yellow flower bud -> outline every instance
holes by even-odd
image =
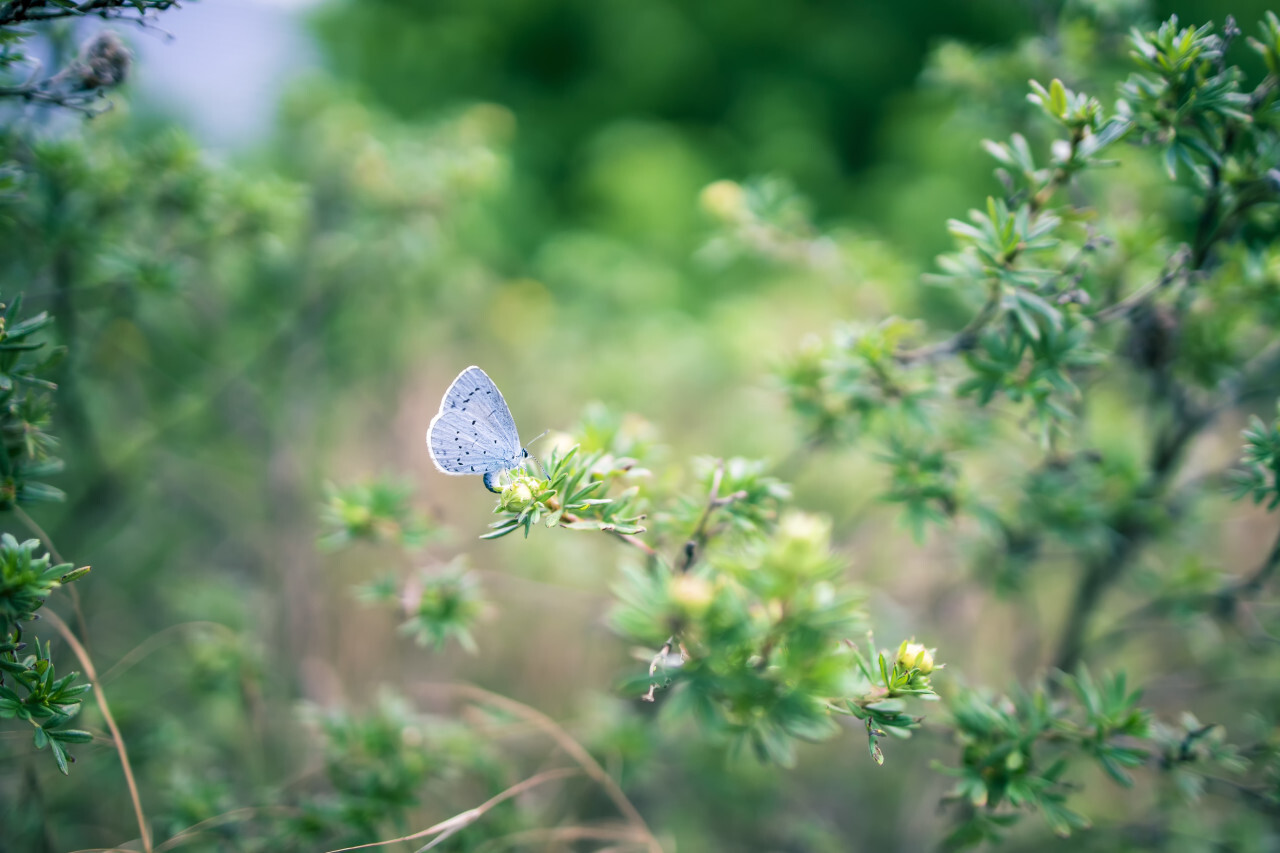
[[[679,607],[688,617],[696,619],[704,615],[714,599],[714,589],[711,583],[705,578],[686,574],[673,579],[671,587],[671,601]]]
[[[701,191],[699,201],[704,211],[723,223],[730,224],[741,222],[748,217],[745,192],[740,184],[727,180],[720,180],[708,185]]]
[[[829,548],[831,528],[830,521],[822,516],[796,511],[788,511],[781,518],[768,556],[769,564],[792,578],[816,578],[828,576],[838,565],[831,559]]]
[[[923,674],[929,674],[934,668],[933,650],[926,648],[923,644],[914,642],[904,642],[898,651],[897,662],[905,668],[915,667]]]
[[[783,515],[779,522],[778,530],[780,538],[810,542],[823,547],[829,542],[831,527],[830,521],[822,516],[798,511],[789,511]]]

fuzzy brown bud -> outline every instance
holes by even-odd
[[[81,88],[86,90],[108,88],[120,85],[127,79],[133,56],[118,35],[110,30],[102,30],[84,43],[75,70]]]

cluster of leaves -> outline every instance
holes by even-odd
[[[52,643],[41,644],[37,641],[31,651],[23,640],[23,624],[38,618],[37,612],[53,591],[87,573],[88,567],[76,569],[69,563],[52,565],[49,554],[35,555],[41,544],[33,539],[19,543],[11,534],[0,534],[0,718],[25,721],[35,727],[34,742],[37,749],[49,748],[61,772],[67,774],[70,757],[65,745],[89,742],[90,733],[66,727],[80,709],[81,695],[90,689],[90,685],[77,682],[79,673],[74,672],[58,676],[51,658]]]
[[[1244,235],[1245,239],[1274,225],[1277,182],[1276,76],[1268,76],[1250,93],[1241,92],[1241,69],[1222,62],[1227,36],[1216,35],[1211,26],[1179,29],[1175,17],[1153,33],[1133,32],[1134,55],[1146,73],[1133,75],[1121,88],[1122,99],[1108,112],[1096,98],[1069,89],[1056,79],[1047,87],[1033,81],[1029,99],[1060,131],[1045,159],[1038,158],[1024,135],[1014,133],[1008,142],[986,142],[987,151],[1001,163],[997,173],[1008,195],[989,199],[984,210],[970,211],[970,222],[951,221],[948,228],[959,244],[958,250],[938,258],[943,272],[932,280],[984,299],[973,320],[950,340],[920,351],[901,350],[895,355],[906,360],[963,353],[971,375],[957,383],[956,392],[986,405],[1000,394],[1016,403],[1028,401],[1046,440],[1074,419],[1072,408],[1079,399],[1078,378],[1106,356],[1093,342],[1096,326],[1126,314],[1109,306],[1090,311],[1102,282],[1089,270],[1089,260],[1107,241],[1085,226],[1088,212],[1052,204],[1057,191],[1078,174],[1114,164],[1098,157],[1122,138],[1163,149],[1172,179],[1179,161],[1190,167],[1207,200],[1187,264],[1203,268],[1211,244]],[[898,392],[872,358],[851,372],[848,363],[808,346],[783,373],[784,383],[811,436],[824,439],[887,408]],[[1185,334],[1204,340],[1229,340],[1237,329],[1216,328],[1197,335],[1197,320],[1222,323],[1218,306],[1232,301],[1217,298],[1211,310],[1191,311]],[[1276,54],[1275,15],[1269,15],[1252,47],[1265,58]],[[1268,277],[1266,255],[1254,262],[1244,284]],[[883,366],[896,353],[878,358]],[[1193,351],[1188,362],[1203,362]]]
[[[285,830],[296,835],[286,846],[297,847],[299,838],[327,844],[345,838],[354,844],[403,832],[408,816],[420,809],[424,790],[456,782],[463,774],[481,772],[497,782],[501,766],[490,754],[485,741],[467,727],[417,712],[405,700],[384,692],[371,709],[358,713],[346,710],[309,708],[304,713],[304,721],[312,725],[322,750],[327,791],[317,791],[300,802],[301,813],[285,822]]]
[[[670,497],[655,515],[655,532],[663,539],[680,548],[679,558],[674,564],[686,569],[702,557],[702,550],[711,545],[734,546],[752,542],[774,530],[784,509],[793,498],[791,487],[768,472],[772,469],[764,460],[735,457],[723,460],[711,457],[695,457],[688,466],[692,481],[690,489]]]
[[[413,488],[406,484],[376,480],[342,487],[330,483],[325,486],[326,501],[321,512],[321,524],[329,530],[319,540],[323,548],[336,550],[358,541],[399,546],[408,550],[419,549],[429,542],[437,533],[428,520],[412,506]]]
[[[646,425],[595,406],[568,436],[555,436],[544,479],[522,470],[506,478],[493,511],[503,517],[483,539],[493,539],[537,524],[613,534],[645,557],[644,565],[627,565],[611,622],[622,636],[656,651],[647,677],[633,679],[625,689],[653,700],[662,689],[664,713],[672,719],[692,719],[714,740],[769,761],[792,764],[797,740],[820,741],[839,732],[838,716],[851,714],[865,721],[877,762],[884,760],[875,740],[887,731],[904,735],[920,721],[901,712],[903,697],[934,696],[927,677],[933,667],[931,650],[899,660],[877,674],[847,639],[867,631],[860,595],[844,581],[845,565],[832,551],[830,521],[787,508],[792,492],[759,460],[694,458],[688,488],[655,493],[651,481],[671,482],[646,467],[656,450]],[[641,510],[652,507],[652,542],[640,538]]]
[[[905,714],[905,697],[937,702],[940,697],[933,691],[930,674],[944,666],[935,662],[934,650],[909,640],[903,640],[890,664],[884,650],[877,653],[868,634],[869,655],[864,656],[853,641],[848,642],[865,683],[858,686],[856,699],[846,699],[831,706],[836,713],[847,713],[865,722],[870,755],[877,764],[884,764],[884,755],[878,741],[887,734],[906,739],[923,722],[923,718]]]
[[[246,508],[268,492],[256,477],[269,464],[265,438],[278,430],[283,400],[317,401],[311,390],[297,395],[296,369],[328,388],[322,374],[394,383],[393,359],[352,342],[389,334],[389,323],[409,315],[405,300],[436,298],[423,286],[451,241],[422,239],[467,199],[473,202],[502,181],[503,161],[498,142],[510,118],[499,108],[472,107],[436,124],[407,127],[356,105],[329,85],[290,101],[287,167],[256,175],[211,162],[189,136],[114,111],[84,126],[16,122],[0,135],[0,162],[13,162],[23,179],[0,213],[1,273],[8,291],[27,288],[28,304],[51,305],[54,317],[24,318],[17,303],[5,305],[0,354],[5,506],[57,495],[42,479],[55,469],[45,380],[58,378],[59,437],[79,476],[71,479],[69,511],[48,525],[56,540],[101,541],[105,530],[163,530],[163,538],[197,550],[228,543],[226,521],[172,512],[176,493],[213,495],[214,513],[258,519],[236,537],[237,546],[279,541],[279,516]],[[140,785],[182,774],[184,765],[205,766],[187,748],[194,743],[244,744],[246,729],[260,735],[274,686],[264,675],[269,645],[249,627],[228,643],[229,628],[188,647],[184,726],[199,737],[170,737],[178,728],[154,729],[157,747],[135,764]],[[390,482],[329,490],[324,543],[336,550],[359,543],[416,549],[436,531],[409,509],[405,490]],[[467,642],[476,587],[442,592],[426,582],[418,599],[396,597],[416,637]],[[182,577],[180,567],[167,586],[172,599],[190,601],[189,618],[230,624],[259,597],[241,585],[233,603],[203,592],[222,588],[203,572]],[[173,612],[144,606],[121,625],[121,643],[170,626]],[[44,650],[5,650],[4,659],[56,683]],[[274,483],[280,506],[306,500],[310,486],[287,474]],[[256,805],[261,795],[249,763],[227,804]],[[116,820],[114,796],[84,797],[82,811]],[[37,346],[46,334],[71,346],[60,368]],[[184,465],[155,468],[145,462],[160,447],[179,448]],[[114,588],[129,588],[147,563],[124,560]],[[196,475],[187,462],[218,456],[218,476]],[[35,791],[15,776],[5,799],[20,803]],[[130,693],[113,694],[127,729]],[[377,276],[378,298],[350,285]],[[309,430],[289,429],[293,448],[306,446]],[[22,830],[7,826],[6,841],[23,846]],[[120,499],[140,488],[154,491],[144,500]],[[378,362],[376,370],[354,362],[362,354]],[[346,299],[361,300],[360,312],[343,308]],[[354,549],[334,560],[369,558]],[[24,689],[6,674],[6,688]],[[234,484],[242,472],[256,482]]]
[[[1188,514],[1195,493],[1169,489],[1189,443],[1223,410],[1236,406],[1275,376],[1277,326],[1280,120],[1280,19],[1268,12],[1259,37],[1248,42],[1270,72],[1250,90],[1225,51],[1240,33],[1235,26],[1188,28],[1171,19],[1153,31],[1133,30],[1129,39],[1139,71],[1126,79],[1113,107],[1054,78],[1047,86],[1033,81],[1028,99],[1042,121],[1037,130],[986,143],[1004,193],[948,227],[958,249],[939,258],[941,274],[929,278],[972,307],[971,319],[949,338],[914,348],[880,330],[910,328],[894,317],[872,331],[837,332],[828,343],[806,343],[782,372],[783,385],[812,442],[879,439],[890,447],[878,455],[891,471],[884,498],[901,503],[912,528],[945,523],[963,509],[978,518],[997,544],[983,551],[978,572],[1008,590],[1026,590],[1025,576],[1064,547],[1081,568],[1080,586],[1070,602],[1054,662],[1077,672],[1089,620],[1107,591],[1129,570],[1145,543],[1177,535],[1170,521]],[[1096,685],[1081,667],[1076,676],[997,700],[967,691],[952,705],[953,724],[964,750],[955,797],[968,805],[951,842],[960,846],[996,839],[1025,807],[1041,812],[1054,833],[1068,834],[1089,821],[1066,806],[1068,766],[1089,756],[1120,784],[1151,755],[1176,776],[1179,790],[1197,789],[1202,766],[1236,771],[1246,764],[1212,724],[1176,730],[1150,724],[1120,675]],[[935,424],[953,416],[944,392],[991,410],[1003,402],[1038,429],[1042,459],[1024,459],[1026,473],[985,491],[959,490],[958,449],[981,450],[983,437],[941,434]],[[1083,205],[1111,201],[1103,174],[1121,187],[1159,154],[1172,195],[1195,210],[1182,247],[1167,241],[1178,229],[1169,223],[1138,240],[1124,216]],[[1116,443],[1094,444],[1090,393],[1128,393],[1135,378],[1151,390],[1144,402],[1156,424],[1145,460]],[[1160,601],[1138,611],[1170,615],[1178,608],[1219,614],[1242,594],[1256,595],[1280,565],[1278,545],[1257,572],[1241,582],[1204,570],[1187,575],[1177,608]],[[1279,506],[1280,427],[1254,417],[1249,421],[1243,467],[1235,473],[1235,496]],[[996,464],[1007,471],[1012,448],[1005,447]],[[1173,742],[1189,744],[1183,762]],[[982,414],[969,409],[961,417],[975,422]],[[1035,136],[1047,118],[1048,140]],[[1242,798],[1252,808],[1266,798]],[[1120,150],[1127,139],[1139,152]],[[1115,367],[1131,370],[1118,381]]]
[[[950,847],[964,847],[984,841],[998,842],[1003,832],[1027,813],[1038,813],[1054,833],[1063,837],[1090,826],[1090,820],[1066,804],[1071,793],[1081,787],[1067,778],[1082,761],[1094,763],[1114,782],[1128,789],[1136,783],[1131,771],[1147,766],[1169,782],[1183,803],[1195,804],[1205,795],[1207,781],[1240,774],[1249,766],[1236,747],[1227,742],[1222,726],[1202,723],[1186,712],[1175,726],[1161,722],[1140,705],[1141,691],[1129,691],[1123,673],[1096,679],[1082,665],[1074,677],[1060,672],[1054,685],[1041,684],[1008,697],[994,697],[980,690],[967,690],[950,704],[953,721],[962,749],[960,766],[941,769],[958,780],[947,799],[960,805],[965,816],[946,841]]]
[[[522,529],[526,538],[535,524],[579,530],[597,530],[628,536],[644,532],[645,503],[641,496],[641,483],[651,475],[642,463],[650,448],[643,423],[625,422],[600,406],[588,407],[580,423],[567,435],[553,437],[554,446],[546,461],[545,477],[531,475],[528,464],[506,480],[493,512],[501,517],[482,538],[496,539]]]
[[[1265,81],[1251,93],[1242,92],[1243,70],[1225,62],[1226,48],[1241,33],[1230,17],[1220,35],[1210,23],[1197,28],[1180,27],[1175,15],[1153,33],[1133,32],[1134,61],[1146,72],[1132,75],[1120,88],[1133,115],[1136,128],[1144,142],[1153,142],[1163,148],[1165,167],[1171,179],[1177,176],[1180,165],[1187,168],[1202,188],[1223,194],[1216,200],[1237,217],[1253,205],[1269,201],[1275,191],[1266,173],[1275,167],[1274,150],[1269,137],[1275,130],[1275,119],[1269,116],[1269,104],[1276,96],[1274,82]],[[1275,76],[1276,57],[1280,48],[1280,20],[1270,11],[1262,24],[1262,39],[1248,40]],[[1229,173],[1222,172],[1231,160]]]
[[[206,828],[202,834],[186,830],[185,843],[203,850],[230,844],[247,851],[302,851],[337,845],[356,845],[407,834],[422,821],[453,819],[458,830],[480,816],[464,809],[508,788],[517,778],[517,757],[499,755],[492,720],[479,714],[475,726],[420,711],[396,693],[384,690],[371,697],[367,707],[353,709],[307,705],[301,709],[298,731],[305,732],[319,760],[317,768],[289,790],[271,792],[268,804],[235,810],[241,795],[220,778],[177,776],[167,790],[176,837],[192,825]],[[534,801],[488,815],[468,831],[468,843],[480,844],[538,823],[543,804]]]
[[[625,582],[616,591],[620,602],[612,616],[613,625],[623,635],[653,648],[663,646],[650,679],[671,688],[663,709],[670,717],[695,719],[709,736],[730,742],[737,750],[748,749],[762,759],[788,764],[794,760],[795,739],[824,740],[839,731],[827,700],[845,695],[854,661],[843,639],[865,632],[865,616],[859,597],[839,582],[844,565],[829,552],[829,525],[812,516],[790,512],[770,535],[758,534],[752,543],[724,552],[715,552],[698,568],[682,573],[660,564],[647,570],[634,567],[626,570]]]
[[[48,347],[38,334],[54,322],[46,312],[20,319],[22,300],[20,295],[2,307],[3,313],[0,317],[0,434],[3,438],[3,450],[0,454],[0,509],[6,509],[20,503],[63,500],[63,491],[38,480],[62,470],[62,461],[51,454],[58,442],[48,431],[51,424],[53,404],[51,393],[57,386],[46,378],[62,359],[65,350],[60,347]]]
[[[890,480],[882,495],[884,501],[902,505],[902,521],[911,531],[917,543],[923,540],[928,525],[946,526],[956,514],[962,502],[958,474],[952,456],[934,442],[917,438],[913,440],[903,434],[891,434],[886,440],[886,449],[878,455],[888,468]]]
[[[545,479],[527,474],[517,474],[504,484],[494,512],[501,517],[482,538],[496,539],[522,529],[526,538],[534,525],[543,522],[548,528],[559,526],[579,530],[595,530],[630,535],[646,531],[640,523],[645,518],[635,502],[640,488],[633,484],[605,498],[612,485],[648,473],[636,467],[637,461],[629,457],[615,458],[604,449],[582,454],[580,444],[575,444],[564,452],[555,447],[547,459]]]
[[[722,265],[743,257],[767,259],[774,262],[831,268],[839,259],[836,243],[816,230],[812,222],[807,203],[788,182],[775,176],[750,180],[742,184],[726,180],[717,181],[704,188],[699,197],[700,207],[719,227],[717,232],[699,251],[699,256],[708,263]]]
[[[358,597],[367,602],[398,604],[407,619],[399,627],[400,634],[413,638],[418,645],[440,651],[453,639],[467,651],[474,653],[478,650],[471,628],[486,608],[478,575],[468,567],[465,555],[460,555],[445,564],[420,569],[401,584],[395,577],[388,576],[358,588]]]
[[[1256,504],[1265,504],[1268,511],[1280,507],[1280,418],[1268,425],[1255,415],[1250,417],[1250,424],[1243,434],[1245,444],[1242,467],[1233,472],[1233,496],[1238,499],[1248,497]]]
[[[928,426],[927,402],[937,391],[918,371],[908,369],[896,358],[905,340],[919,331],[917,325],[900,318],[889,318],[872,327],[851,327],[839,329],[828,339],[811,338],[779,371],[792,410],[797,414],[811,440],[820,443],[855,440],[869,433],[889,432],[903,425]]]
[[[1057,190],[1079,171],[1100,165],[1095,155],[1122,137],[1128,129],[1127,119],[1103,116],[1098,101],[1068,89],[1055,79],[1048,88],[1033,83],[1031,98],[1060,128],[1064,138],[1056,139],[1047,162],[1038,163],[1026,139],[1015,133],[1007,143],[987,142],[987,150],[1001,165],[997,172],[1008,193],[1008,198],[988,198],[985,211],[970,211],[970,223],[951,220],[947,226],[960,245],[959,251],[939,258],[943,273],[936,279],[954,288],[985,292],[985,303],[968,327],[955,338],[953,349],[964,352],[971,375],[957,386],[958,396],[972,396],[984,407],[1000,394],[1014,403],[1028,402],[1047,443],[1052,431],[1073,420],[1071,405],[1080,398],[1075,376],[1102,359],[1090,340],[1093,326],[1080,309],[1092,299],[1081,287],[1085,260],[1095,248],[1094,238],[1086,231],[1071,238],[1064,231],[1070,211],[1057,212],[1049,204]]]
[[[20,542],[6,532],[0,536],[0,717],[24,720],[35,726],[34,743],[39,750],[48,746],[60,770],[67,774],[69,756],[64,745],[89,741],[87,732],[65,728],[81,707],[79,696],[90,689],[89,684],[77,683],[78,672],[58,676],[51,658],[51,643],[35,643],[34,649],[24,654],[23,623],[32,621],[53,591],[87,573],[89,568],[76,569],[70,564],[51,565],[50,554],[35,555],[41,544],[35,539]],[[51,455],[58,442],[48,431],[52,420],[54,383],[45,378],[63,357],[63,347],[47,347],[39,334],[54,322],[46,312],[22,319],[20,295],[0,308],[0,437],[0,509],[11,509],[22,503],[63,500],[63,492],[39,479],[63,470],[61,460]]]
[[[402,579],[387,573],[356,588],[356,596],[367,603],[390,604],[401,610],[406,620],[399,626],[401,634],[413,638],[418,645],[441,650],[453,639],[470,652],[477,651],[472,626],[486,608],[478,575],[468,567],[464,554],[446,562],[419,568]],[[335,554],[359,541],[393,548],[405,553],[417,551],[444,532],[413,506],[414,490],[409,485],[382,480],[375,480],[343,487],[326,483],[327,500],[321,510],[321,521],[330,530],[319,539],[322,548]]]
[[[1028,690],[1019,689],[1010,697],[994,697],[977,690],[966,691],[950,702],[951,721],[962,749],[959,767],[943,769],[958,780],[948,798],[966,804],[968,815],[947,839],[949,844],[960,847],[984,841],[998,841],[1001,831],[1017,821],[1021,811],[1038,812],[1056,835],[1065,836],[1090,825],[1088,819],[1065,805],[1073,786],[1065,777],[1074,762],[1084,757],[1094,760],[1114,781],[1127,787],[1134,783],[1129,771],[1147,761],[1148,751],[1130,744],[1151,734],[1150,714],[1139,706],[1141,691],[1129,691],[1123,673],[1097,681],[1082,666],[1074,677],[1061,673],[1057,684],[1067,692],[1066,697],[1042,684]]]
[[[832,550],[830,521],[786,507],[791,492],[754,460],[700,460],[707,499],[676,495],[669,509],[656,513],[659,535],[669,539],[691,530],[673,561],[651,553],[647,566],[626,566],[611,624],[623,637],[658,650],[647,678],[627,686],[652,700],[663,689],[663,713],[670,719],[695,720],[706,736],[764,760],[791,765],[797,741],[824,741],[838,732],[837,716],[851,714],[866,721],[874,759],[883,761],[876,739],[887,730],[904,735],[920,721],[902,713],[901,697],[932,696],[927,673],[933,669],[931,651],[903,658],[876,673],[847,639],[865,634],[867,617],[860,594],[845,581],[845,564]]]

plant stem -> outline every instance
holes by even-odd
[[[418,832],[396,838],[336,849],[327,853],[346,853],[350,851],[367,849],[435,836],[428,844],[417,850],[424,851],[435,846],[476,821],[497,805],[543,783],[581,774],[581,770],[572,767],[547,770],[526,779],[508,788],[476,807],[463,812]]]
[[[47,610],[41,613],[62,636],[71,648],[85,672],[86,677],[90,683],[104,720],[109,730],[119,756],[138,825],[144,853],[152,853],[153,849],[151,835],[145,816],[125,743],[111,711],[93,663],[87,651],[67,625],[54,611]]]
[[[545,714],[529,706],[505,696],[465,683],[439,685],[451,691],[506,710],[529,721],[549,735],[582,769],[588,776],[598,783],[612,802],[642,836],[649,853],[663,853],[663,849],[639,812],[627,797],[618,784],[592,756],[557,723]]]
[[[989,287],[987,299],[979,311],[964,328],[949,338],[934,344],[894,353],[894,358],[901,363],[930,362],[968,351],[974,347],[982,330],[999,315],[1002,290],[998,281],[993,279]]]
[[[707,501],[696,525],[682,549],[683,559],[679,568],[682,573],[687,572],[697,560],[709,537],[707,527],[712,513],[717,509],[747,497],[746,491],[739,491],[723,497],[719,496],[719,490],[723,481],[724,463],[721,461],[717,463]]]

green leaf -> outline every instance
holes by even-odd
[[[868,736],[868,747],[870,756],[875,763],[879,766],[884,765],[884,757],[883,752],[875,736]]]
[[[54,756],[57,765],[60,771],[65,775],[69,775],[67,755],[64,749],[58,741],[50,739],[48,742]]]
[[[89,732],[81,730],[58,730],[49,733],[50,737],[56,740],[67,743],[87,743],[92,741],[92,736]]]
[[[1060,79],[1054,78],[1051,82],[1049,89],[1050,100],[1049,105],[1054,115],[1061,117],[1065,115],[1067,107],[1067,99],[1065,89]]]

